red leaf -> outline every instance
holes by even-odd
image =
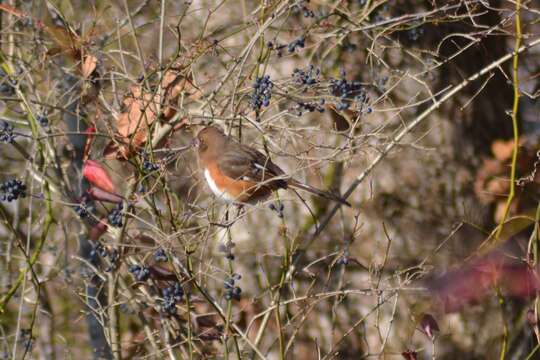
[[[83,166],[83,176],[87,179],[89,183],[102,190],[106,191],[110,193],[115,193],[115,189],[112,181],[108,173],[104,167],[99,163],[93,160],[86,160]]]
[[[420,322],[420,326],[427,336],[432,340],[434,339],[435,333],[440,331],[437,322],[434,317],[430,314],[425,313],[422,317]]]
[[[403,352],[402,353],[401,355],[407,360],[417,360],[417,352],[413,350],[407,350]]]
[[[503,251],[498,250],[462,265],[458,269],[452,270],[428,283],[428,287],[444,307],[445,312],[449,313],[459,311],[467,305],[478,303],[484,299],[496,293],[496,288],[502,291],[503,295],[518,298],[529,298],[535,295],[540,288],[540,280],[538,276],[538,267],[534,268],[529,267],[526,263],[515,260]]]
[[[123,198],[123,197],[117,194],[106,191],[96,187],[91,187],[87,192],[88,195],[94,200],[102,201],[107,202],[114,203],[118,203],[122,202]]]

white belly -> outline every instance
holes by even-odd
[[[207,182],[210,188],[215,195],[219,198],[227,202],[232,202],[236,199],[219,188],[216,184],[211,177],[208,169],[204,169],[204,175]]]

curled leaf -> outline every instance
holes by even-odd
[[[192,58],[203,53],[203,50],[192,55],[187,54],[175,61],[164,73],[161,82],[157,85],[160,91],[146,89],[142,84],[132,86],[129,93],[125,98],[123,102],[124,111],[116,118],[117,129],[114,135],[114,140],[107,145],[104,151],[105,158],[112,159],[127,159],[132,153],[145,144],[156,121],[169,121],[177,114],[176,106],[181,94],[185,94],[188,99],[196,100],[202,96],[202,92],[193,84],[190,69]]]
[[[434,317],[430,314],[424,313],[426,314],[423,314],[420,322],[420,326],[427,336],[432,340],[433,340],[435,336],[435,332],[440,332],[439,327],[437,322]]]
[[[83,78],[88,79],[92,74],[95,70],[97,66],[97,59],[95,56],[91,55],[86,55],[83,62],[81,66],[81,73],[83,77]]]
[[[101,201],[113,203],[120,203],[123,201],[123,197],[117,194],[106,191],[97,187],[91,187],[87,192],[91,199]]]
[[[83,167],[83,175],[87,180],[91,184],[96,187],[107,192],[111,193],[115,193],[115,188],[112,181],[110,176],[106,170],[101,164],[96,161],[92,160],[85,160]]]

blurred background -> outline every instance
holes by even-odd
[[[0,353],[4,359],[292,358],[297,359],[531,359],[539,357],[538,262],[540,90],[540,5],[537,1],[265,0],[193,1],[147,0],[82,1],[9,0],[1,2],[0,69]],[[281,191],[266,201],[239,209],[212,196],[189,143],[199,130],[207,124],[217,124],[238,141],[256,147],[297,180],[348,196],[349,209],[302,192]]]

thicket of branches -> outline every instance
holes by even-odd
[[[0,352],[5,359],[107,358],[276,358],[321,359],[398,358],[532,358],[539,356],[538,297],[539,141],[540,5],[532,0],[348,0],[173,1],[169,0],[63,1],[11,0],[0,3]],[[352,204],[351,209],[302,193],[280,191],[267,201],[241,209],[217,201],[206,185],[190,141],[207,124],[217,124],[238,141],[261,149],[295,179],[343,194]]]

